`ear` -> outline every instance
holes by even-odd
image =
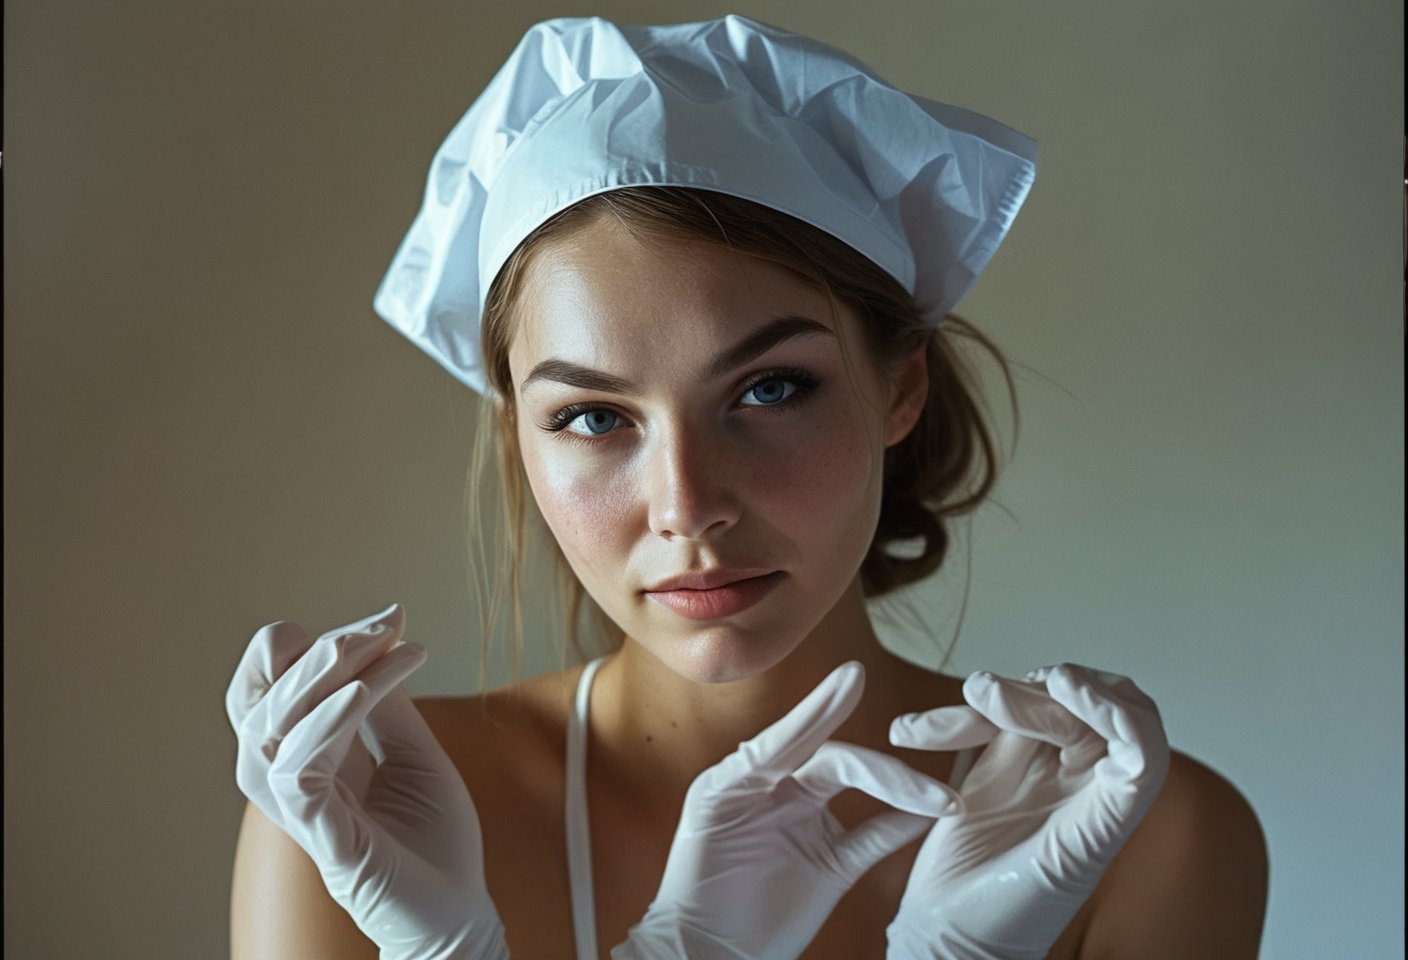
[[[885,432],[885,446],[890,447],[900,442],[908,436],[919,418],[927,401],[929,384],[926,340],[917,347],[901,369],[891,387],[890,400]]]

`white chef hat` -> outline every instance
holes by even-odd
[[[745,198],[794,216],[841,239],[889,273],[928,310],[925,320],[936,325],[971,287],[1003,239],[1035,180],[1036,142],[985,116],[898,90],[848,54],[812,39],[735,14],[720,19],[671,25],[618,25],[597,17],[559,17],[534,24],[438,150],[432,162],[423,202],[374,297],[374,310],[471,389],[485,391],[478,324],[490,283],[519,243],[553,214],[590,195],[627,186],[668,185],[702,188]]]

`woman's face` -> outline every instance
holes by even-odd
[[[517,403],[517,434],[526,473],[541,513],[584,588],[626,634],[679,674],[699,682],[725,682],[766,671],[797,646],[850,586],[869,547],[879,516],[884,447],[906,433],[918,410],[891,412],[890,392],[872,368],[855,313],[838,301],[838,328],[825,295],[783,267],[706,242],[635,240],[613,221],[599,220],[538,255],[528,272],[509,356]],[[679,612],[696,607],[703,594],[650,595],[667,578],[721,568],[769,576],[709,595],[717,601],[753,600],[745,609]]]

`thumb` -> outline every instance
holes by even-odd
[[[395,675],[395,685],[388,689],[367,715],[361,727],[363,739],[379,766],[389,764],[395,767],[423,769],[436,761],[444,752],[439,742],[401,682],[424,662],[426,655],[421,647],[412,667],[409,650],[399,669],[391,665]],[[383,658],[388,661],[400,650],[411,645],[406,643]]]
[[[418,822],[428,816],[441,816],[462,810],[466,803],[472,804],[460,772],[399,680],[412,671],[404,669],[397,678],[398,682],[368,713],[361,726],[363,741],[377,763],[376,781],[381,784],[396,783],[396,789],[379,792],[376,798],[369,800],[369,809],[375,809],[389,823]],[[419,667],[425,656],[423,651],[414,666]]]

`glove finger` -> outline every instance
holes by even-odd
[[[974,747],[959,749],[953,759],[946,782],[962,795],[966,794],[965,786],[967,776],[971,771],[976,760],[984,751]]]
[[[1056,749],[1049,744],[1003,729],[982,751],[958,784],[968,810],[991,810],[1004,808],[1019,796],[1033,774],[1044,766],[1055,767],[1058,762],[1055,756]]]
[[[260,627],[244,651],[226,692],[225,703],[227,716],[237,734],[245,717],[265,695],[275,680],[308,649],[310,642],[305,631],[298,624],[288,621],[279,621]]]
[[[929,832],[936,820],[932,817],[895,810],[877,814],[848,831],[837,843],[836,855],[852,884],[877,863]]]
[[[1074,673],[1089,678],[1090,682],[1099,687],[1109,696],[1124,703],[1132,709],[1142,710],[1157,713],[1157,706],[1151,698],[1128,677],[1086,666],[1067,662],[1043,667],[1029,672],[1025,679],[1047,685],[1049,677],[1056,671]]]
[[[899,715],[891,723],[889,738],[893,745],[906,748],[932,750],[957,750],[981,746],[992,740],[998,733],[998,728],[970,706],[963,705],[936,708],[928,711]]]
[[[1061,764],[1070,769],[1089,770],[1106,754],[1106,742],[1098,737],[1091,737],[1083,746],[1063,748],[1060,755]],[[1046,665],[1030,671],[1024,675],[1024,680],[1046,686],[1049,677],[1057,665]]]
[[[377,688],[360,678],[340,688],[312,709],[289,733],[270,767],[269,782],[286,830],[322,868],[367,863],[369,849],[376,838],[385,836],[360,807],[348,785],[340,781],[337,774],[347,756],[358,729],[379,698],[425,662],[425,651],[418,644],[406,644],[387,654],[388,664],[372,678]]]
[[[912,768],[897,758],[873,749],[837,741],[826,741],[792,776],[798,785],[821,806],[845,789],[858,789],[903,811],[933,818],[954,808],[962,809],[962,802],[957,792],[946,785]]]
[[[403,609],[396,603],[386,611],[323,634],[269,687],[268,691],[248,713],[240,725],[238,733],[241,741],[259,746],[269,757],[297,722],[334,690],[342,686],[390,648],[400,636],[404,625]]]
[[[351,801],[339,794],[335,769],[329,767],[339,754],[349,749],[360,719],[370,702],[370,688],[356,680],[338,690],[319,704],[296,726],[271,764],[269,775],[270,789],[280,813],[280,825],[312,858],[326,878],[333,867],[362,859],[356,853],[365,851],[368,841],[367,833],[350,811]]]
[[[375,730],[376,718],[387,702],[398,695],[419,716],[402,683],[428,660],[428,652],[420,643],[404,642],[397,645],[362,671],[354,678],[364,683],[371,689],[374,702],[360,728],[363,739],[378,764],[384,762],[385,756]]]
[[[279,621],[261,627],[244,651],[226,695],[227,716],[237,731],[244,718],[265,695],[271,687],[311,646],[306,633],[299,624],[288,621]],[[391,614],[403,612],[398,604],[392,604],[387,610],[322,636],[318,640],[325,640],[338,635],[363,632]]]
[[[1169,764],[1169,749],[1164,729],[1156,706],[1130,679],[1073,664],[1060,664],[1053,668],[1046,680],[1050,695],[1106,741],[1107,756],[1096,764],[1096,775],[1123,783],[1149,784],[1156,788],[1163,783]]]
[[[276,698],[266,704],[261,702],[241,724],[236,763],[236,781],[242,792],[274,822],[279,823],[280,813],[268,786],[269,770],[287,731],[295,725],[300,716],[287,713],[273,718],[270,710],[280,702]],[[347,763],[340,772],[358,797],[364,795],[375,762],[365,749],[357,749],[349,754]],[[306,715],[314,697],[321,696],[323,689],[340,679],[353,679],[345,673],[364,657],[356,656],[341,664],[342,672],[331,670],[340,663],[335,658],[319,684],[305,691],[297,701],[302,715]],[[364,668],[356,677],[363,679],[378,692],[398,682],[402,674],[388,684],[377,679],[388,670],[395,671],[400,660],[388,653]],[[330,646],[319,647],[320,656],[327,657]],[[416,644],[403,644],[409,650],[424,650]]]
[[[1086,746],[1091,737],[1098,736],[1096,732],[1051,695],[1044,684],[1014,680],[979,671],[968,678],[963,689],[965,699],[997,727],[1062,748],[1077,748]]]
[[[773,783],[790,774],[812,755],[848,717],[860,700],[864,685],[864,667],[857,661],[847,661],[836,668],[801,701],[779,720],[751,739],[740,744],[739,748],[710,770],[716,785],[757,776],[764,783]]]
[[[1064,710],[1047,696],[1043,686],[1038,698],[1032,695],[1034,684],[994,677],[986,673],[974,673],[964,684],[964,695],[972,709],[989,722],[998,732],[986,746],[963,778],[960,790],[970,809],[996,809],[1005,805],[1022,790],[1032,772],[1044,765],[1055,766],[1058,747],[1045,738],[1034,736],[1029,714],[1041,711],[1043,700],[1047,714],[1058,714],[1053,722],[1070,726],[1075,723]],[[1025,709],[1020,722],[1013,714],[1011,703],[1004,696],[1014,685]]]
[[[395,686],[372,708],[361,728],[363,738],[379,765],[378,772],[381,779],[394,782],[405,788],[387,796],[388,806],[378,811],[399,822],[410,822],[418,815],[417,810],[404,807],[405,797],[412,795],[422,800],[417,807],[428,805],[438,813],[463,807],[469,796],[461,774],[442,746],[403,686]]]

